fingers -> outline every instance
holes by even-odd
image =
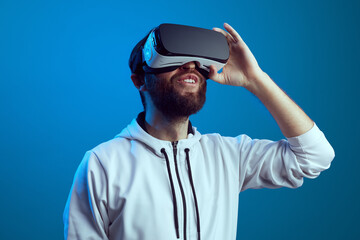
[[[235,29],[230,26],[229,24],[225,23],[224,22],[224,27],[230,34],[236,42],[241,41],[242,41],[242,39],[238,33],[237,33]]]
[[[233,35],[231,35],[227,32],[222,29],[218,28],[213,28],[213,30],[221,33],[227,38],[228,42],[232,42],[236,43],[236,40],[231,36]]]
[[[221,83],[223,83],[223,78],[222,74],[217,73],[217,70],[215,66],[213,65],[210,66],[210,71],[208,77],[216,82]]]
[[[233,42],[236,43],[241,42],[239,43],[244,44],[244,42],[240,36],[235,29],[230,26],[229,24],[225,23],[224,22],[224,27],[227,31],[227,32],[222,29],[214,27],[213,30],[221,33],[226,37],[229,42]]]

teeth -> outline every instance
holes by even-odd
[[[191,83],[195,83],[195,80],[191,79],[185,79],[184,82]]]

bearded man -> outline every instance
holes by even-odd
[[[290,187],[295,188],[302,186],[304,177],[313,178],[319,176],[320,172],[328,168],[334,157],[333,149],[317,126],[272,80],[259,66],[252,53],[236,31],[229,24],[224,24],[225,31],[215,27],[209,36],[217,38],[214,33],[224,36],[229,55],[221,73],[215,65],[206,66],[208,61],[219,62],[219,58],[215,58],[205,54],[202,58],[195,58],[199,53],[182,56],[181,64],[170,67],[157,68],[154,62],[155,55],[164,61],[179,64],[171,58],[177,54],[169,54],[169,59],[146,48],[148,43],[151,46],[166,44],[166,33],[176,26],[168,26],[152,31],[136,45],[131,54],[129,62],[132,82],[139,91],[145,110],[113,139],[101,144],[87,152],[76,173],[64,213],[65,239],[109,239],[128,240],[142,239],[146,240],[197,239],[215,240],[236,238],[238,201],[238,194],[246,189]],[[274,117],[286,139],[275,141],[252,139],[244,134],[234,137],[224,137],[218,134],[201,134],[190,124],[189,117],[199,111],[205,103],[206,85],[207,78],[222,84],[244,87],[258,97]],[[203,37],[204,44],[212,39]],[[181,44],[196,44],[183,40]],[[198,44],[194,52],[203,47]],[[182,46],[175,46],[185,52]],[[196,29],[194,35],[202,31]],[[176,34],[177,30],[170,34]]]

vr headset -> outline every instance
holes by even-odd
[[[224,35],[218,32],[211,30],[195,27],[173,24],[162,24],[151,31],[143,47],[142,52],[143,70],[147,73],[160,73],[172,71],[186,63],[195,61],[196,65],[196,69],[207,78],[210,70],[210,65],[215,65],[218,72],[226,63],[229,57],[229,47],[226,39]]]

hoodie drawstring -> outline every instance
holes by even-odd
[[[190,150],[187,147],[185,150],[186,155],[186,159],[189,170],[189,177],[192,190],[194,199],[195,200],[195,204],[197,220],[197,224],[198,240],[200,240],[200,219],[197,200],[195,189],[194,187],[192,175],[190,162],[189,153]]]
[[[177,204],[175,192],[172,178],[171,174],[169,161],[168,156],[164,148],[162,148],[161,151],[164,155],[166,160],[167,168],[168,173],[170,181],[172,194],[173,200],[174,210],[174,214],[175,226],[177,238],[181,238],[179,236],[179,227],[177,211]]]
[[[177,211],[177,204],[174,186],[171,173],[169,161],[168,156],[164,148],[162,148],[161,151],[164,155],[166,160],[167,169],[171,186],[172,196],[173,196],[174,212],[175,227],[176,231],[177,238],[179,238],[179,227]],[[189,177],[192,191],[195,203],[197,222],[197,226],[198,240],[200,240],[201,239],[200,234],[200,219],[198,206],[196,194],[192,176],[189,154],[190,149],[186,148],[185,150],[186,156],[186,160],[189,170]]]

